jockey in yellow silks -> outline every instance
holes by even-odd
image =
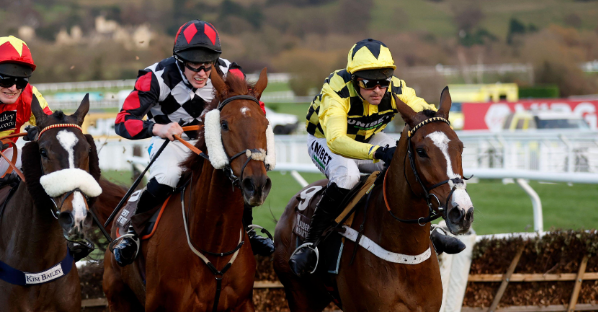
[[[398,113],[396,98],[410,106],[414,111],[431,110],[436,111],[435,106],[418,97],[413,89],[408,87],[404,81],[394,76],[395,65],[389,49],[384,43],[371,39],[366,39],[356,43],[349,52],[346,69],[336,70],[326,79],[320,93],[313,100],[307,114],[306,126],[308,134],[308,152],[313,162],[330,181],[316,208],[305,243],[293,255],[289,261],[290,266],[294,273],[301,277],[313,271],[316,262],[315,243],[329,225],[331,220],[340,212],[342,200],[358,182],[362,171],[369,173],[384,169],[384,164],[389,162],[396,148],[396,141],[383,131]],[[456,238],[442,237],[444,247],[435,245],[437,250],[443,250],[449,253],[461,251],[464,246]]]

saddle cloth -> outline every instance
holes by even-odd
[[[297,234],[296,247],[301,245],[305,239],[309,230],[309,226],[315,209],[315,204],[319,201],[323,194],[325,187],[314,185],[298,194],[296,199],[300,202],[295,209],[296,220],[293,229],[293,233]],[[320,252],[320,267],[326,268],[327,273],[338,274],[339,267],[345,238],[335,232],[330,235],[325,241],[320,244],[318,248]],[[377,177],[380,172],[378,171],[369,175],[365,175],[360,178],[360,182],[355,186],[343,201],[345,207],[336,219],[334,224],[331,227],[341,222],[353,209],[360,201],[372,188]],[[343,222],[344,225],[351,226],[353,222],[354,212]],[[329,229],[323,232],[328,233]]]
[[[117,237],[127,233],[131,220],[131,218],[135,213],[137,209],[137,205],[142,194],[145,188],[135,192],[130,196],[128,201],[124,207],[121,211],[116,220],[117,230]],[[160,208],[156,210],[152,217],[148,222],[140,238],[143,240],[149,239],[154,233],[157,227],[160,220],[165,207],[168,202],[169,197]]]

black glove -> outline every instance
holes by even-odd
[[[25,128],[25,131],[28,133],[22,138],[26,141],[34,141],[37,139],[39,132],[39,128],[29,125]]]
[[[374,157],[376,159],[378,159],[384,161],[386,167],[387,166],[389,165],[393,157],[396,147],[389,147],[388,145],[385,147],[379,147],[376,151]]]

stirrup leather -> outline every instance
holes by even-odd
[[[319,251],[317,247],[313,243],[307,242],[309,243],[305,243],[297,247],[293,253],[291,254],[290,258],[292,258],[300,249],[305,248],[309,248],[313,250],[315,252],[316,256],[316,263],[313,270],[308,274],[312,274],[316,272],[318,266],[319,260]]]
[[[125,238],[131,238],[136,244],[136,251],[134,257],[135,258],[137,257],[140,247],[140,241],[136,234],[128,234],[130,233],[122,235],[121,236],[113,240],[109,245],[109,249],[112,253],[114,251],[114,247],[118,244]]]

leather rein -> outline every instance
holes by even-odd
[[[463,183],[463,180],[467,180],[471,178],[460,178],[448,179],[435,184],[430,187],[426,187],[422,181],[416,168],[411,145],[411,139],[416,131],[422,127],[433,122],[446,122],[450,127],[450,122],[444,118],[440,117],[432,117],[420,123],[407,132],[408,136],[407,141],[408,150],[406,155],[409,159],[410,166],[415,176],[416,180],[424,191],[424,195],[429,209],[429,213],[427,217],[421,217],[417,219],[401,219],[394,215],[389,206],[386,194],[386,179],[388,172],[388,167],[385,171],[383,185],[383,194],[384,200],[387,210],[393,218],[401,222],[411,224],[416,223],[423,227],[427,223],[439,218],[446,214],[449,202],[455,190],[457,184]],[[442,207],[440,201],[436,195],[430,193],[432,190],[451,181],[453,186],[448,196],[444,207]],[[438,205],[438,209],[440,213],[436,213],[433,208],[431,198],[435,198]],[[404,169],[404,176],[412,191],[414,191],[406,175],[406,171]]]

